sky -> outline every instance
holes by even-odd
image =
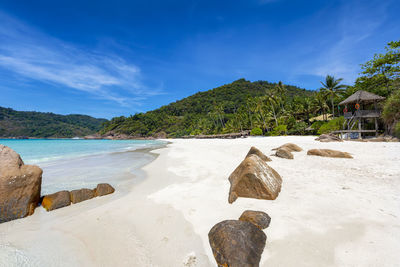
[[[320,89],[321,82],[327,74],[344,79],[344,84],[352,84],[361,70],[360,65],[373,57],[374,53],[382,53],[387,42],[400,39],[400,0],[365,1],[289,0],[201,0],[92,1],[0,0],[0,106],[21,110],[49,112],[64,114],[84,114],[109,119],[116,116],[125,116],[154,109],[201,91],[205,91],[242,78],[252,81],[263,80],[293,85],[312,90]]]

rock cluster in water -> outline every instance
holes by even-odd
[[[40,198],[42,175],[42,169],[34,165],[25,165],[19,155],[9,147],[0,144],[0,223],[6,222],[12,220],[25,217],[33,214],[35,209],[38,205]]]
[[[106,183],[102,183],[97,185],[97,186],[94,190],[85,188],[76,190],[68,191],[61,191],[51,194],[44,196],[42,203],[43,208],[49,211],[67,206],[71,204],[75,204],[98,196],[102,196],[110,194],[116,190],[112,186]]]
[[[12,220],[25,217],[33,214],[36,207],[41,203],[44,208],[48,211],[68,206],[72,203],[76,203],[99,196],[110,194],[115,191],[111,185],[107,184],[98,184],[95,189],[82,189],[70,191],[62,191],[47,195],[40,201],[41,195],[42,169],[34,165],[25,165],[18,153],[6,146],[0,144],[0,223],[6,222]]]

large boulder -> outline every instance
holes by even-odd
[[[110,194],[114,192],[115,190],[112,186],[106,183],[100,183],[102,184],[98,184],[96,188],[94,190],[94,196],[102,196]]]
[[[44,197],[41,204],[43,208],[45,208],[47,212],[48,211],[49,211],[71,205],[70,191],[60,191],[58,192],[44,196]]]
[[[84,188],[85,189],[73,190],[70,193],[70,197],[71,201],[73,204],[77,203],[90,199],[94,197],[94,190],[92,190]]]
[[[242,197],[271,200],[276,199],[281,189],[282,179],[279,174],[257,155],[252,154],[244,159],[238,167],[232,173],[229,178],[231,184],[228,202],[233,203],[238,197]]]
[[[293,159],[294,157],[292,153],[286,148],[281,148],[277,149],[277,150],[275,154],[275,156],[282,158],[289,159]]]
[[[307,155],[311,155],[324,157],[343,158],[353,158],[348,152],[344,152],[328,149],[312,149],[307,152]]]
[[[285,149],[289,151],[290,152],[301,152],[303,149],[297,145],[292,143],[287,143],[277,148],[271,149],[274,150]]]
[[[0,223],[32,215],[40,200],[41,185],[42,177],[42,170],[38,166],[30,165],[25,165],[19,155],[9,147],[0,145]]]
[[[258,156],[263,160],[267,162],[272,161],[269,157],[264,154],[258,149],[255,147],[253,145],[246,156],[247,157],[254,154]]]
[[[0,176],[2,171],[3,170],[20,168],[24,163],[21,158],[20,155],[10,148],[6,146],[0,144]]]
[[[215,259],[219,267],[248,267],[259,266],[259,262],[261,258],[261,255],[264,249],[267,237],[264,232],[251,223],[249,222],[237,220],[226,220],[215,225],[210,231],[208,235],[210,244]]]
[[[337,136],[332,134],[321,134],[318,138],[314,139],[317,141],[324,142],[343,142],[343,140]]]
[[[268,227],[270,223],[271,219],[269,215],[266,213],[261,211],[257,211],[247,210],[243,212],[239,219],[239,220],[243,221],[247,221],[253,224],[260,229],[264,229]]]

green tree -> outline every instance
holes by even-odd
[[[400,41],[392,41],[394,42],[389,42],[387,46],[385,47],[386,53],[382,54],[375,54],[373,59],[369,61],[362,65],[362,75],[356,81],[354,90],[363,90],[370,91],[383,96],[387,96],[391,94],[395,90],[399,88],[400,70]]]
[[[324,94],[324,93],[320,91],[316,93],[313,98],[313,110],[315,113],[319,113],[323,115],[323,120],[327,120],[326,115],[326,110],[329,109],[329,108],[326,102],[326,94]]]
[[[400,121],[400,90],[398,90],[392,94],[387,100],[385,104],[383,109],[382,116],[387,126],[387,130],[388,134],[393,134],[395,129],[396,124]]]
[[[341,83],[343,79],[341,78],[337,79],[333,76],[329,75],[327,75],[324,82],[320,81],[323,86],[323,88],[321,88],[322,91],[326,93],[326,94],[330,99],[332,111],[332,115],[334,118],[335,114],[334,111],[335,107],[334,102],[334,98],[339,97],[343,91],[343,89],[347,86],[339,84]]]

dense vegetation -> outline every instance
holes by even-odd
[[[42,137],[47,138],[51,137],[58,138],[67,138],[92,134],[100,130],[102,126],[102,124],[108,120],[103,119],[98,119],[84,115],[59,115],[51,113],[33,112],[16,111],[12,109],[0,107],[0,137]]]
[[[106,123],[102,133],[111,131],[136,136],[150,136],[162,132],[164,132],[172,137],[176,137],[193,134],[209,134],[235,132],[252,129],[258,127],[265,129],[273,127],[274,124],[268,124],[265,112],[260,110],[266,108],[264,105],[266,95],[270,94],[272,98],[276,88],[278,88],[280,84],[274,84],[263,81],[252,82],[241,79],[232,83],[207,91],[198,93],[176,102],[146,113],[141,113],[128,117],[117,117]],[[299,107],[304,99],[313,95],[313,92],[293,86],[285,86],[285,90],[288,104],[292,105],[295,111],[292,115],[298,118],[302,118],[304,112]],[[280,111],[276,110],[277,115]]]
[[[263,81],[252,82],[242,79],[226,85],[207,91],[198,93],[176,102],[146,113],[140,113],[127,117],[117,117],[105,123],[101,133],[105,134],[111,132],[127,134],[133,136],[150,136],[165,133],[172,138],[186,135],[213,134],[235,132],[250,130],[253,135],[311,134],[324,133],[341,129],[344,118],[339,116],[343,112],[337,104],[358,90],[364,90],[383,96],[388,99],[383,107],[383,116],[387,133],[396,134],[400,129],[399,121],[400,117],[399,97],[400,73],[400,41],[388,43],[386,54],[378,54],[371,60],[362,65],[362,73],[353,86],[346,86],[342,84],[342,80],[329,75],[321,82],[322,88],[317,91],[310,91],[293,86],[284,85],[280,82],[276,84]],[[315,120],[316,115],[321,119]]]

